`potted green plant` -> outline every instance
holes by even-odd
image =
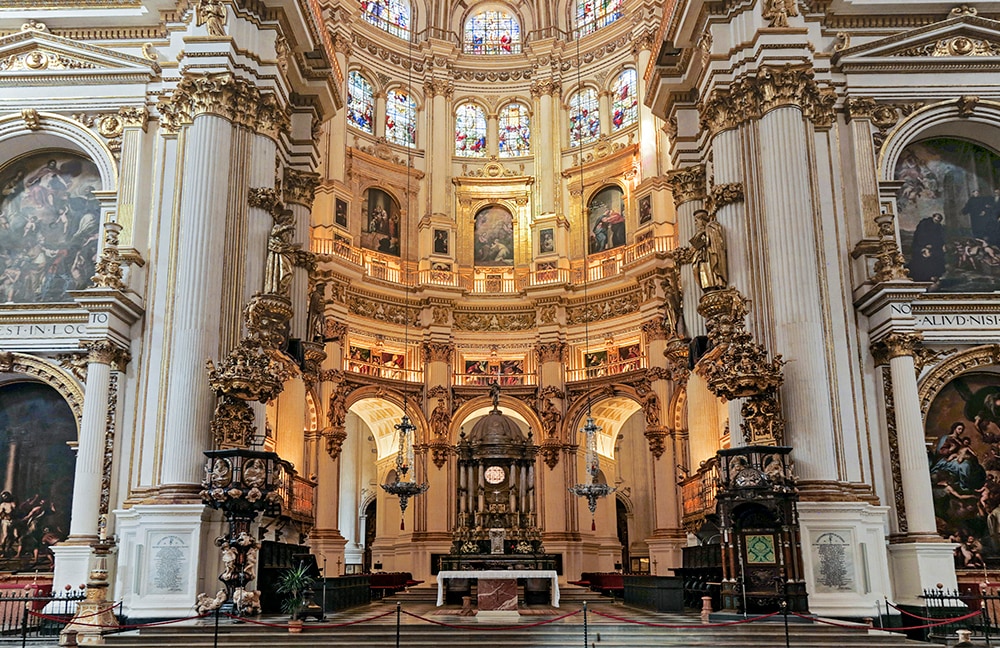
[[[309,571],[308,564],[301,563],[297,566],[285,570],[278,579],[276,591],[286,595],[282,603],[282,611],[290,615],[289,632],[301,632],[302,624],[301,613],[307,609],[311,602],[311,589],[315,581]]]

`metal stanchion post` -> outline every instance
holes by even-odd
[[[25,603],[22,618],[21,630],[22,640],[22,648],[25,648],[26,644],[27,634],[28,621],[29,617],[29,607],[32,603],[29,601]]]
[[[584,640],[584,648],[588,648],[589,642],[588,615],[588,610],[587,603],[586,601],[583,602]]]
[[[784,625],[785,643],[785,648],[790,648],[788,620],[788,584],[786,579],[783,584],[783,598],[781,604],[783,612]]]
[[[987,648],[990,648],[991,644],[990,633],[991,625],[991,621],[984,591],[981,601],[981,617],[983,624],[985,641]]]
[[[213,648],[218,648],[219,628],[219,622],[220,612],[221,606],[217,606],[214,611],[214,627]]]
[[[396,608],[396,642],[395,644],[396,648],[400,648],[400,634],[401,612],[401,604],[397,601]]]

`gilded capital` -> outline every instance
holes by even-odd
[[[115,369],[119,371],[123,371],[130,360],[131,356],[129,351],[107,340],[84,341],[83,346],[87,349],[88,353],[87,359],[89,363],[95,363],[111,365]]]
[[[894,358],[904,356],[915,356],[922,345],[923,336],[918,332],[894,332],[871,344],[871,349],[876,365],[886,364]]]
[[[667,173],[667,183],[672,192],[675,206],[679,206],[685,203],[705,198],[707,188],[705,167],[702,163],[673,170]]]
[[[442,96],[450,101],[454,93],[454,85],[451,81],[444,79],[431,79],[424,82],[424,89],[428,98],[438,96]]]
[[[530,86],[530,94],[534,99],[543,95],[552,95],[557,93],[559,89],[559,83],[552,80],[540,80],[532,82]]]
[[[220,73],[200,74],[188,72],[173,91],[157,104],[163,127],[170,131],[176,131],[183,126],[191,123],[198,115],[207,114],[218,116],[276,140],[282,132],[286,132],[291,127],[288,112],[281,104],[274,93],[263,93],[252,83],[228,72]]]
[[[286,202],[299,204],[311,208],[315,197],[315,191],[320,181],[319,174],[285,167],[284,172],[284,177],[282,185],[283,198]]]
[[[118,114],[125,128],[140,128],[145,131],[147,126],[149,114],[145,106],[123,106],[119,108]]]
[[[742,183],[728,183],[713,186],[708,197],[708,211],[715,212],[727,205],[743,202],[744,198],[744,188]]]
[[[866,119],[871,119],[874,115],[878,105],[872,97],[849,97],[846,103],[846,112],[849,120]]]
[[[251,187],[248,192],[248,203],[251,208],[263,209],[269,213],[273,213],[277,210],[283,209],[277,192],[274,188],[266,187]]]
[[[425,363],[438,362],[451,363],[455,347],[450,343],[446,343],[426,342],[422,348]]]
[[[663,340],[669,339],[672,335],[673,331],[668,326],[663,318],[658,318],[653,320],[645,322],[641,325],[642,331],[648,341]]]
[[[536,345],[536,352],[540,363],[553,362],[564,362],[566,346],[563,342],[554,342],[552,343],[541,343]]]

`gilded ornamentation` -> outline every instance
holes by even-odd
[[[672,337],[672,330],[665,320],[656,317],[656,319],[648,321],[642,323],[641,328],[644,336],[647,341],[665,340]]]
[[[431,310],[431,319],[433,325],[443,326],[447,326],[449,322],[451,312],[451,308],[446,306],[433,306]]]
[[[40,130],[41,128],[40,117],[36,109],[23,109],[21,112],[21,117],[27,129],[33,131]],[[2,70],[2,66],[0,66],[0,70]]]
[[[61,394],[71,409],[78,425],[82,419],[84,396],[82,386],[64,371],[55,367],[45,360],[29,355],[10,352],[0,352],[0,373],[16,373],[31,376],[52,387]]]
[[[279,34],[275,38],[274,47],[276,55],[276,65],[283,74],[287,74],[288,66],[288,61],[290,50],[287,39],[283,36]]]
[[[759,119],[770,110],[785,106],[797,106],[818,127],[829,127],[834,121],[833,107],[836,100],[835,92],[830,88],[821,88],[815,81],[812,68],[804,66],[794,67],[788,64],[781,68],[763,67],[755,74],[749,74],[733,81],[729,88],[715,88],[707,99],[698,104],[701,129],[712,134],[737,127],[741,124]]]
[[[449,343],[427,342],[422,347],[424,363],[437,362],[441,362],[451,364],[455,348],[453,344]]]
[[[1000,344],[990,344],[969,349],[961,353],[949,357],[933,369],[920,383],[918,388],[922,415],[926,416],[933,399],[952,379],[961,374],[984,366],[1000,365]]]
[[[552,471],[558,463],[563,446],[557,439],[546,439],[539,445],[539,452],[542,456],[544,462]]]
[[[885,364],[895,357],[908,356],[914,356],[918,347],[922,346],[922,335],[918,332],[893,332],[872,343],[872,352],[877,364]]]
[[[95,266],[95,274],[90,278],[95,287],[121,291],[126,291],[126,286],[123,279],[122,261],[118,249],[119,237],[122,226],[113,222],[105,222],[104,227],[105,241],[98,260]]]
[[[272,212],[273,224],[268,237],[268,241],[263,288],[263,293],[287,298],[290,294],[290,290],[295,262],[295,253],[300,250],[300,244],[290,242],[295,230],[294,220],[291,210],[277,210]]]
[[[905,259],[900,251],[896,240],[893,214],[887,212],[881,214],[874,219],[878,227],[879,236],[873,279],[878,283],[893,281],[906,280],[910,278]]]
[[[848,120],[867,119],[872,119],[878,105],[872,97],[849,97],[846,102],[846,109]]]
[[[195,0],[196,25],[200,26],[204,25],[210,36],[226,36],[225,28],[228,16],[226,8],[224,4],[218,0]]]
[[[683,287],[681,283],[679,268],[676,264],[668,267],[660,285],[664,295],[664,318],[662,326],[668,337],[674,335],[681,337],[687,336],[683,315]]]
[[[770,389],[762,393],[753,395],[745,399],[741,407],[741,429],[749,445],[782,445],[784,438],[784,421],[774,389]]]
[[[216,448],[231,448],[246,447],[252,445],[256,430],[256,419],[255,414],[246,401],[224,394],[216,406],[210,426]]]
[[[149,113],[145,106],[121,106],[118,111],[118,116],[120,117],[123,127],[137,127],[145,131],[147,127]]]
[[[671,251],[670,253],[674,260],[675,265],[679,266],[692,263],[694,259],[694,249],[689,246],[679,246]]]
[[[1000,56],[1000,43],[984,39],[975,39],[960,35],[951,38],[941,39],[935,42],[923,44],[895,52],[891,55],[897,57],[940,57],[963,56],[977,57],[988,56]]]
[[[887,439],[889,447],[890,468],[892,475],[894,505],[899,533],[904,534],[908,531],[908,523],[905,511],[905,496],[903,492],[901,475],[902,471],[900,462],[898,432],[896,424],[894,401],[892,386],[891,371],[888,366],[883,366],[882,370],[883,390],[883,399],[885,410]]]
[[[523,174],[523,168],[517,171],[508,169],[493,156],[493,157],[480,168],[471,169],[464,173],[466,177],[489,178],[517,177]],[[525,204],[527,204],[527,196],[522,197],[517,197],[514,199],[523,198]]]
[[[327,341],[338,341],[344,339],[348,331],[348,328],[346,324],[337,320],[333,317],[325,317],[324,322],[324,339]]]
[[[551,343],[538,343],[535,348],[538,358],[539,363],[554,362],[564,362],[565,358],[566,345],[561,342],[555,342]]]
[[[922,345],[917,345],[914,349],[914,362],[916,375],[919,376],[922,372],[924,368],[937,362],[941,359],[955,354],[959,351],[955,348],[944,350],[934,350]]]
[[[536,315],[534,311],[517,313],[485,313],[455,312],[454,319],[456,330],[471,331],[507,331],[528,330],[535,326]]]
[[[667,183],[671,190],[675,206],[679,206],[685,203],[705,198],[707,189],[705,165],[701,164],[671,170],[667,174]]]
[[[88,353],[75,352],[73,353],[60,354],[56,356],[60,366],[68,371],[82,383],[86,382],[88,363]]]
[[[303,205],[311,209],[315,196],[315,191],[320,181],[319,174],[311,172],[302,171],[286,167],[284,171],[284,178],[282,184],[284,201]]]
[[[690,246],[693,251],[693,257],[692,261],[699,284],[704,292],[722,289],[728,285],[728,272],[727,249],[724,231],[720,223],[716,219],[714,214],[704,210],[697,210],[694,215],[696,222],[696,233],[690,241]]]
[[[142,52],[142,56],[148,60],[156,62],[159,58],[155,47],[152,42],[143,43],[141,50]]]
[[[957,101],[958,112],[960,117],[968,117],[973,114],[980,100],[979,96],[971,95],[964,95],[959,97]]]
[[[587,303],[580,306],[567,308],[567,324],[573,325],[604,320],[638,311],[640,301],[638,291],[591,303]]]
[[[105,518],[109,512],[115,443],[118,398],[119,378],[118,373],[112,373],[109,378],[107,404],[108,404],[105,423],[104,445],[102,461],[101,486],[98,514],[98,519]]]
[[[785,28],[789,27],[788,18],[791,16],[798,16],[799,12],[796,4],[797,0],[765,0],[762,16],[764,19],[769,21],[769,27],[776,28]]]
[[[405,306],[378,301],[365,297],[350,295],[347,300],[349,311],[354,314],[371,319],[396,324],[402,326],[407,325],[418,326],[419,311]]]
[[[666,345],[664,352],[666,363],[665,368],[655,367],[647,370],[647,377],[651,380],[657,379],[660,371],[664,373],[665,377],[678,384],[686,383],[690,375],[689,360],[689,348],[687,342],[681,338],[675,338]]]
[[[549,325],[558,323],[557,315],[558,313],[558,307],[554,304],[544,304],[539,307],[538,312],[539,320],[542,325]]]
[[[288,111],[280,105],[276,96],[272,93],[264,94],[253,83],[228,73],[202,74],[187,73],[171,94],[159,102],[157,106],[163,127],[170,131],[176,131],[193,120],[198,114],[213,114],[277,140],[280,133],[287,132],[290,126]]]
[[[441,96],[450,101],[454,93],[455,87],[452,81],[444,79],[431,79],[424,82],[425,93],[429,99],[436,96]]]
[[[347,439],[347,434],[343,427],[335,427],[324,430],[322,435],[325,441],[326,450],[332,460],[336,460],[341,454],[343,443]]]
[[[740,202],[744,202],[744,189],[742,183],[727,183],[713,186],[707,201],[707,207],[710,212],[716,212],[723,207]]]
[[[837,32],[836,37],[837,41],[833,48],[836,53],[847,49],[851,46],[851,36],[849,32]]]
[[[83,342],[82,346],[87,349],[87,359],[88,363],[97,363],[109,365],[117,371],[124,371],[125,367],[131,359],[129,351],[107,340],[93,340]]]
[[[248,203],[250,207],[255,208],[262,209],[272,214],[283,209],[276,190],[269,187],[251,187],[248,192]]]
[[[664,428],[647,428],[644,433],[646,439],[651,453],[658,461],[664,453],[666,448],[665,444],[668,433]]]
[[[24,53],[12,54],[0,60],[0,71],[32,71],[55,70],[91,69],[96,69],[95,65],[90,62],[69,57],[61,54],[36,49]]]
[[[27,31],[38,31],[48,33],[49,29],[45,23],[40,22],[30,18],[27,22],[22,24],[20,28],[22,32]]]
[[[949,18],[956,18],[966,16],[971,16],[973,17],[978,15],[978,10],[973,6],[963,4],[952,8],[949,14]]]

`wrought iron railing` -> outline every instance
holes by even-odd
[[[30,584],[22,587],[4,586],[0,589],[0,636],[25,638],[32,637],[56,637],[74,615],[78,605],[85,597],[85,590],[69,590],[51,596],[47,585],[43,588]],[[120,616],[121,611],[120,606],[117,611]]]

